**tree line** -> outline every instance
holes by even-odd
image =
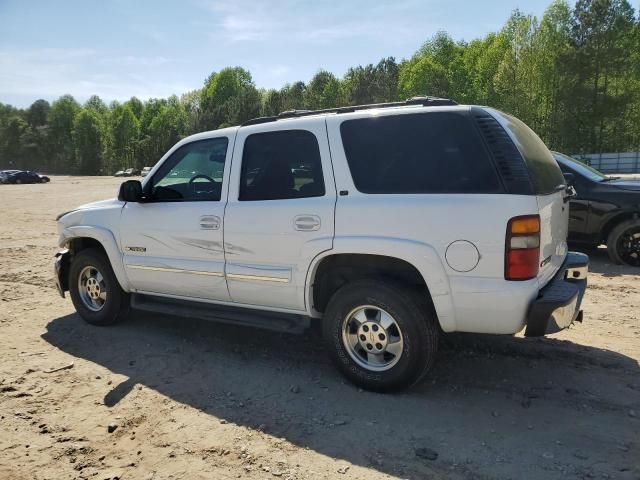
[[[308,83],[299,81],[277,89],[256,88],[249,71],[239,67],[225,68],[208,76],[202,88],[165,99],[140,100],[134,97],[127,101],[106,103],[95,95],[81,105],[70,95],[65,95],[52,102],[38,100],[24,110],[0,103],[0,168],[36,169],[52,173],[109,174],[120,168],[151,166],[177,141],[189,134],[239,124],[251,118],[272,115],[291,109],[316,109],[400,100],[417,95],[427,95],[451,98],[459,103],[488,105],[513,114],[533,128],[551,148],[569,153],[591,153],[640,150],[640,19],[627,0],[578,0],[572,9],[564,0],[555,0],[540,18],[515,10],[501,30],[470,41],[455,41],[445,32],[436,33],[410,58],[398,62],[392,57],[382,59],[378,64],[351,67],[342,78],[320,69]]]

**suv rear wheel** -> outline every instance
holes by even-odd
[[[332,297],[326,310],[323,322],[323,332],[331,357],[346,377],[362,388],[382,392],[399,390],[412,385],[420,380],[434,363],[438,342],[438,326],[430,307],[423,295],[391,282],[371,280],[361,280],[343,286]]]
[[[121,289],[107,258],[101,251],[92,248],[80,251],[72,260],[69,273],[69,289],[72,301],[77,312],[87,323],[101,326],[115,323],[123,319],[129,309],[129,295]]]
[[[614,228],[609,235],[607,242],[607,251],[612,261],[619,264],[625,264],[636,267],[640,266],[640,220],[630,220],[621,223]]]

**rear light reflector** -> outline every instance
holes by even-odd
[[[536,277],[539,271],[540,237],[540,217],[536,215],[523,216],[515,217],[509,220],[506,233],[505,252],[505,280],[528,280]]]
[[[521,249],[527,249],[538,248],[540,244],[539,236],[535,235],[525,235],[521,236],[511,236],[510,247],[512,250]]]

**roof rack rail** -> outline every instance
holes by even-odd
[[[455,101],[444,98],[428,96],[415,96],[403,101],[391,102],[339,107],[315,110],[290,110],[282,112],[274,116],[268,116],[251,119],[241,124],[240,126],[246,126],[277,121],[278,119],[296,118],[327,113],[333,113],[337,114],[354,112],[360,110],[397,107],[413,105],[432,106],[450,106],[459,105]]]

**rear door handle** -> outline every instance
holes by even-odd
[[[294,228],[299,231],[316,231],[320,229],[321,225],[321,220],[319,216],[315,215],[297,215],[294,219]]]
[[[200,217],[200,228],[206,230],[216,230],[220,228],[221,218],[215,215],[205,215]]]

